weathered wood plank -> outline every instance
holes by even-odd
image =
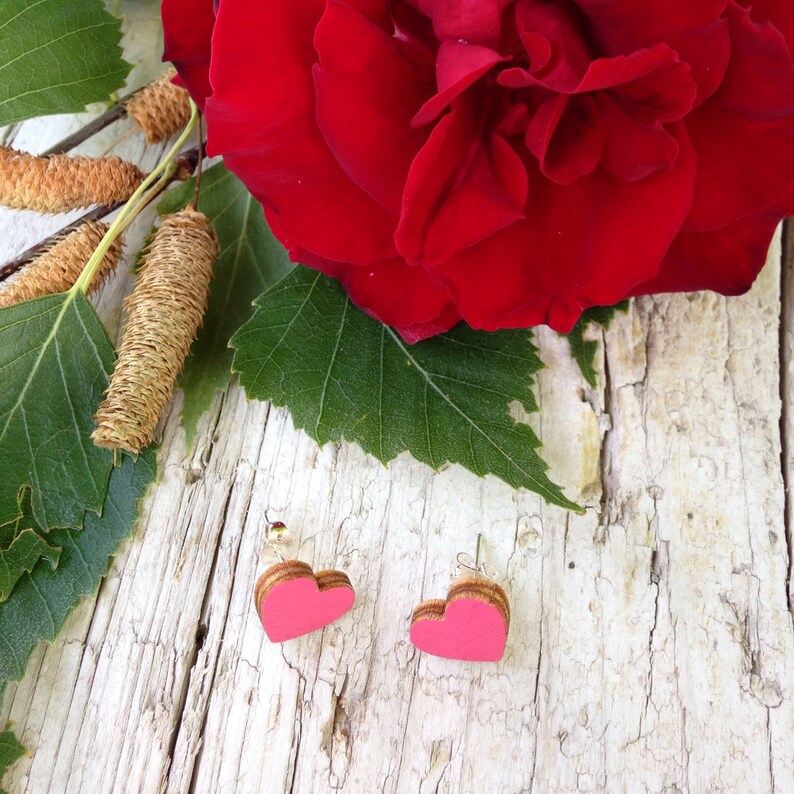
[[[554,361],[541,386],[543,431],[557,474],[588,497],[588,516],[570,517],[494,480],[479,481],[453,466],[436,476],[404,457],[387,470],[351,447],[317,449],[281,413],[247,401],[234,389],[203,426],[200,444],[186,461],[174,416],[167,425],[162,483],[150,498],[139,537],[119,560],[98,601],[84,651],[79,639],[56,644],[12,701],[11,717],[28,719],[50,700],[57,675],[70,702],[66,729],[50,727],[57,708],[40,722],[43,742],[31,766],[56,770],[48,790],[81,790],[89,780],[102,780],[102,791],[126,785],[136,789],[251,791],[302,789],[469,790],[486,785],[510,791],[592,789],[773,790],[773,781],[792,780],[791,618],[786,606],[787,558],[782,520],[774,316],[778,273],[773,263],[751,296],[728,302],[713,296],[646,299],[608,335],[609,413],[602,392],[585,392],[558,339],[543,333],[544,353]],[[444,593],[455,550],[471,548],[483,530],[490,559],[507,571],[514,615],[506,660],[495,668],[420,657],[406,641],[411,609],[420,599]],[[338,565],[349,571],[360,595],[350,620],[285,646],[267,645],[250,602],[263,526],[267,517],[285,517],[299,530],[301,555],[315,566]],[[577,434],[585,444],[582,458],[568,451]],[[597,429],[610,426],[602,453]],[[727,331],[724,337],[709,330],[715,322]]]

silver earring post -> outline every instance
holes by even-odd
[[[477,575],[481,575],[496,582],[499,577],[495,567],[489,563],[485,562],[480,563],[482,542],[482,533],[478,533],[476,549],[474,559],[468,552],[461,552],[456,555],[457,566],[453,578],[461,576],[462,569],[466,569]]]
[[[277,556],[280,562],[284,563],[285,559],[280,548],[288,534],[288,530],[286,526],[283,522],[268,522],[265,526],[265,539],[266,539],[264,551],[270,548]]]

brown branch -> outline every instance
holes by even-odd
[[[138,128],[146,134],[148,143],[158,142],[156,133],[152,139],[153,127],[159,126],[153,123],[156,119],[146,117],[147,111],[150,117],[153,113],[144,106],[153,98],[161,104],[172,98],[163,88],[161,84],[165,77],[169,80],[176,71],[167,69],[155,80],[122,97],[104,113],[84,126],[43,152],[42,155],[62,154],[76,147],[116,121],[128,115],[132,116]],[[165,115],[168,121],[178,124],[182,117],[173,108],[164,113],[162,106],[154,115]],[[167,126],[165,130],[161,129],[155,130],[166,137]],[[173,86],[173,91],[181,91],[186,97],[188,93]],[[189,105],[185,99],[184,103],[189,118]],[[186,117],[182,125],[188,121]],[[163,126],[161,121],[159,128]],[[155,106],[154,111],[159,109]]]
[[[120,208],[126,202],[119,202],[109,206],[98,206],[43,240],[30,247],[0,267],[0,283],[15,273],[52,244],[55,239],[67,234],[80,226],[87,221],[97,221]],[[173,174],[163,187],[164,189],[174,181],[183,181],[191,176],[195,170],[200,157],[199,146],[185,151],[176,157],[174,161],[176,168]]]
[[[90,138],[116,121],[127,115],[126,102],[139,92],[136,91],[126,96],[100,116],[43,152],[43,156],[55,154],[61,154],[69,151]]]

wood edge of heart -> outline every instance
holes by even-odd
[[[354,592],[352,585],[347,575],[340,571],[331,569],[319,571],[315,574],[309,564],[296,560],[289,560],[272,565],[258,579],[254,588],[254,602],[258,613],[261,614],[262,606],[267,597],[276,586],[292,580],[301,578],[312,579],[318,585],[318,591],[323,592],[338,587],[346,587]]]
[[[262,605],[269,594],[276,585],[296,579],[301,578],[315,579],[311,566],[304,562],[296,560],[288,560],[271,565],[258,579],[254,588],[254,602],[258,613],[261,614]]]
[[[318,587],[321,592],[340,587],[346,587],[355,592],[348,576],[344,572],[333,569],[325,569],[314,574]]]
[[[470,578],[466,578],[455,582],[450,586],[446,599],[433,599],[422,602],[415,609],[412,616],[411,626],[422,620],[443,620],[447,606],[454,601],[465,598],[479,600],[496,608],[504,619],[506,631],[510,627],[510,610],[508,597],[503,589],[496,583],[489,580]]]
[[[424,620],[436,620],[441,621],[444,617],[444,613],[448,602],[444,599],[433,599],[422,602],[414,609],[411,624],[413,626],[417,622]]]

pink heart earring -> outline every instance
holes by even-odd
[[[307,563],[296,560],[285,560],[280,549],[287,534],[286,526],[280,522],[273,522],[266,525],[266,547],[274,551],[279,561],[268,568],[257,580],[254,590],[254,604],[268,638],[273,642],[282,642],[307,634],[330,624],[348,612],[354,604],[355,592],[346,574],[337,570],[323,570],[315,573]]]
[[[455,580],[449,588],[446,599],[435,599],[422,602],[413,612],[410,634],[411,641],[420,650],[433,655],[456,660],[475,661],[499,661],[503,656],[510,620],[509,600],[504,590],[496,581],[497,573],[492,565],[479,562],[481,537],[478,536],[476,560],[466,553],[458,553]]]

